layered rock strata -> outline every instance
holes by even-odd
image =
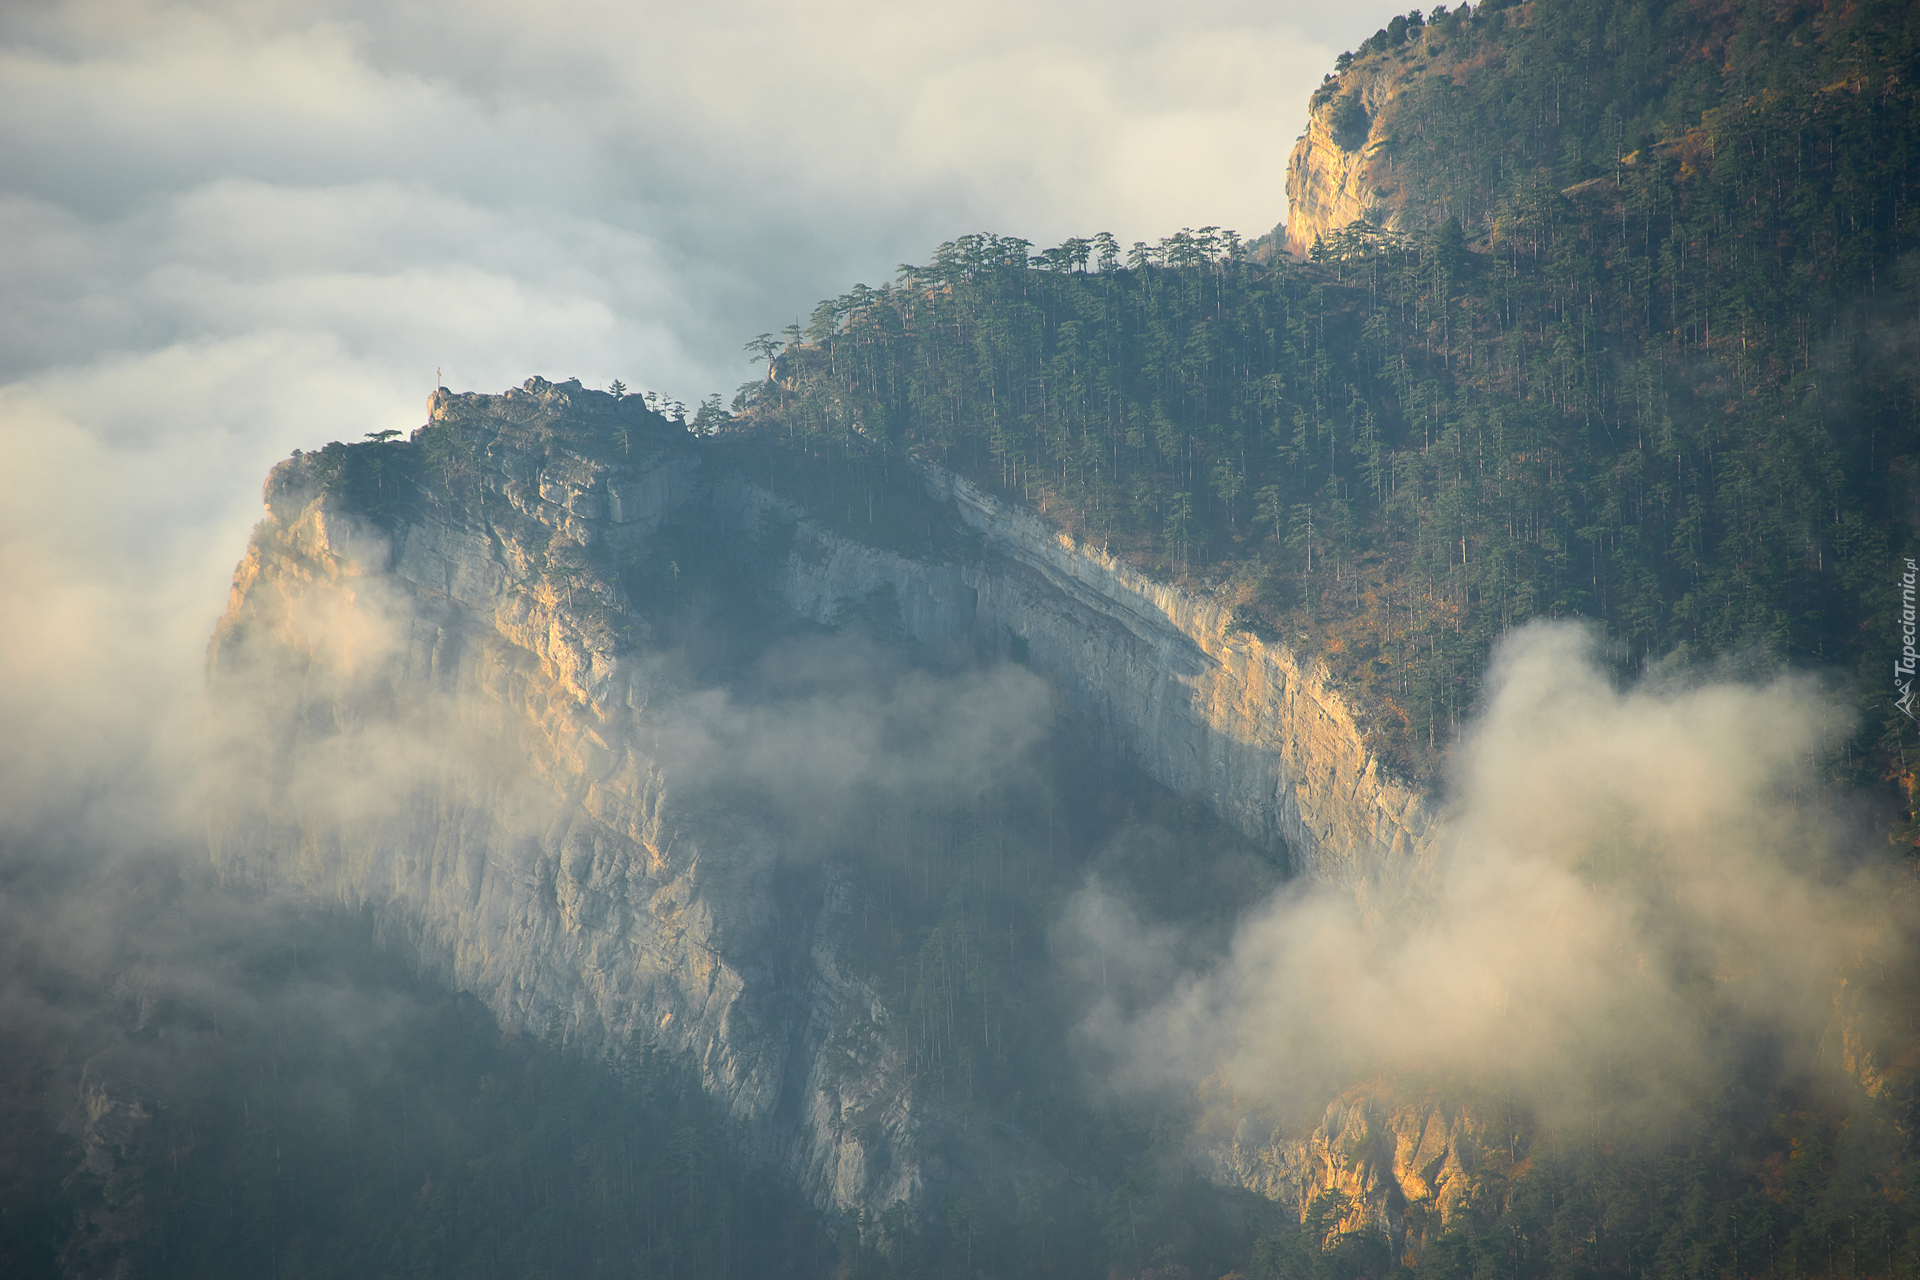
[[[1422,793],[1386,775],[1364,745],[1356,714],[1325,667],[1235,628],[1230,605],[1146,577],[1100,549],[1083,546],[1036,514],[1009,505],[956,476],[929,470],[926,488],[979,538],[979,554],[952,562],[928,562],[835,535],[744,477],[731,478],[721,492],[723,522],[744,540],[781,519],[797,523],[804,539],[779,565],[773,582],[784,604],[807,618],[831,618],[837,602],[885,589],[898,601],[906,630],[922,642],[962,640],[976,652],[1013,655],[1053,682],[1068,704],[1094,720],[1109,744],[1166,787],[1199,795],[1251,840],[1308,878],[1348,887],[1365,900],[1398,893],[1430,872],[1428,803]]]

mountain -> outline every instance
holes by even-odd
[[[1222,606],[1145,577],[952,475],[909,468],[886,488],[841,490],[859,538],[779,488],[838,482],[738,439],[695,437],[632,400],[536,378],[503,396],[436,392],[429,423],[411,439],[303,455],[281,464],[209,658],[212,692],[248,730],[235,749],[264,763],[214,828],[220,875],[374,913],[429,969],[518,1026],[558,1025],[563,1042],[602,1053],[635,1043],[689,1063],[758,1153],[836,1218],[925,1212],[956,1190],[1004,1205],[1075,1172],[1017,1126],[972,1127],[973,1072],[1017,1078],[1050,1034],[1022,1024],[1050,994],[1024,970],[1089,843],[1112,843],[1117,806],[1056,766],[1036,792],[1000,770],[1077,740],[1162,790],[1202,798],[1232,829],[1215,837],[1263,883],[1291,872],[1391,896],[1424,873],[1425,802],[1368,759],[1341,691],[1285,648],[1236,631]],[[972,1030],[925,1026],[920,1004],[959,999]],[[1009,972],[994,973],[967,949],[1011,946]],[[899,990],[899,967],[938,965],[919,989]],[[980,1054],[959,1091],[941,1060]],[[895,908],[889,876],[905,874],[908,906]],[[1009,910],[1019,932],[993,938]]]
[[[685,423],[637,399],[535,377],[501,395],[435,391],[423,427],[281,462],[208,655],[210,701],[223,736],[203,893],[279,903],[307,928],[392,956],[424,990],[467,993],[403,1053],[436,1101],[520,1154],[507,1176],[431,1123],[390,1172],[418,1216],[317,1216],[291,1193],[247,1219],[270,1253],[323,1269],[363,1237],[419,1263],[477,1213],[529,1271],[681,1266],[700,1273],[1250,1276],[1905,1273],[1920,1266],[1909,1206],[1916,1187],[1911,724],[1898,705],[1900,573],[1920,551],[1914,138],[1920,27],[1910,6],[1491,2],[1394,20],[1328,77],[1289,165],[1290,223],[1263,242],[1204,227],[1149,245],[968,236],[749,345],[767,375]],[[1659,728],[1593,758],[1622,776],[1720,715],[1753,769],[1653,776],[1710,818],[1667,844],[1665,811],[1569,779],[1527,822],[1594,822],[1555,873],[1619,912],[1487,920],[1406,980],[1375,961],[1449,921],[1449,871],[1475,873],[1478,739],[1522,643],[1573,619],[1603,631],[1590,702],[1660,710]],[[227,1003],[141,996],[157,978],[129,966],[139,1026],[87,1059],[67,1148],[89,1229],[65,1248],[70,1273],[153,1268],[163,1206],[199,1202],[178,1161],[232,1150],[223,1178],[319,1141],[285,1121],[270,1146],[152,1064],[166,1029],[213,1055]],[[1423,1017],[1490,972],[1510,984],[1582,932],[1602,934],[1593,1025],[1558,1095],[1519,1068],[1585,997],[1521,992],[1496,1044],[1421,1055]],[[1249,998],[1249,954],[1325,937],[1331,974],[1257,1050],[1211,1056],[1210,1029]],[[1300,1044],[1390,1003],[1389,1052]],[[648,1229],[592,1239],[596,1197]],[[1725,934],[1721,898],[1747,898],[1762,932]],[[1571,719],[1525,740],[1546,757],[1577,735]],[[1793,970],[1794,1013],[1775,1017],[1773,970]],[[610,1148],[595,1107],[644,1139]]]

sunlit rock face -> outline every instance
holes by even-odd
[[[394,452],[423,470],[361,475],[343,496],[335,456],[301,455],[279,465],[208,658],[216,718],[227,730],[229,784],[209,813],[212,858],[228,878],[372,911],[387,937],[515,1026],[599,1051],[643,1042],[690,1063],[766,1160],[833,1212],[922,1204],[952,1179],[982,1181],[1038,1166],[1018,1135],[971,1130],[920,1096],[884,1005],[835,956],[830,922],[846,893],[830,863],[785,858],[778,828],[710,784],[678,747],[690,690],[651,650],[649,612],[623,590],[620,567],[646,560],[663,525],[697,528],[740,567],[739,580],[771,627],[829,622],[850,602],[889,592],[902,630],[932,651],[976,662],[1014,656],[1052,686],[1054,705],[1093,725],[1102,742],[1171,788],[1194,793],[1296,872],[1372,894],[1398,891],[1425,872],[1427,814],[1420,794],[1382,775],[1325,670],[1231,628],[1226,605],[1161,584],[951,476],[925,476],[930,516],[961,532],[918,554],[881,548],[829,528],[756,482],[727,442],[698,439],[632,401],[535,379],[504,396],[434,394],[432,431]]]
[[[1318,1123],[1306,1130],[1263,1122],[1257,1115],[1238,1114],[1231,1132],[1210,1135],[1202,1148],[1204,1168],[1216,1181],[1245,1187],[1306,1214],[1334,1207],[1326,1222],[1328,1229],[1376,1228],[1389,1239],[1396,1256],[1422,1253],[1472,1194],[1478,1177],[1509,1171],[1526,1156],[1531,1138],[1526,1126],[1492,1120],[1481,1111],[1438,1091],[1402,1094],[1383,1087],[1354,1088],[1331,1101]]]
[[[1412,197],[1417,184],[1407,166],[1437,159],[1414,148],[1410,135],[1418,131],[1408,113],[1418,111],[1416,88],[1422,79],[1472,74],[1478,69],[1466,62],[1474,53],[1465,37],[1448,38],[1432,27],[1411,30],[1406,43],[1391,50],[1364,54],[1352,66],[1316,91],[1310,102],[1306,131],[1297,141],[1288,161],[1286,247],[1294,256],[1309,257],[1316,243],[1363,219],[1388,232],[1410,235],[1425,231],[1424,220],[1436,211],[1419,209]]]

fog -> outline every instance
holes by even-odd
[[[1138,905],[1093,882],[1073,902],[1062,931],[1123,977],[1082,1030],[1120,1089],[1207,1084],[1293,1123],[1316,1121],[1328,1099],[1360,1079],[1443,1080],[1517,1099],[1550,1123],[1606,1124],[1620,1134],[1713,1090],[1760,1035],[1794,1073],[1839,1062],[1830,1024],[1840,977],[1849,963],[1898,955],[1912,906],[1895,894],[1867,823],[1819,782],[1817,769],[1852,726],[1839,698],[1810,675],[1781,674],[1763,683],[1665,674],[1617,685],[1592,631],[1571,623],[1534,623],[1496,650],[1484,713],[1461,736],[1429,883],[1376,912],[1363,913],[1350,891],[1297,884],[1249,914],[1218,963],[1181,969],[1178,928],[1142,925]]]
[[[533,374],[627,384],[691,403],[751,376],[741,345],[861,281],[878,284],[951,237],[985,229],[1047,243],[1103,229],[1138,240],[1205,223],[1260,233],[1284,217],[1283,166],[1311,89],[1358,32],[1309,5],[940,5],[325,3],[28,0],[0,7],[0,610],[0,1022],[7,1072],[58,1083],[58,1097],[5,1093],[16,1134],[68,1117],[79,1060],[146,1019],[123,1002],[174,998],[239,1019],[256,998],[233,969],[286,940],[280,909],[181,892],[170,876],[206,865],[204,656],[271,464],[294,450],[420,424],[434,384],[496,392]],[[332,982],[301,993],[282,982],[274,1017],[320,1017],[349,1040],[403,1020],[387,997]],[[368,746],[313,799],[365,815],[405,790],[405,734]],[[698,734],[724,756],[799,702],[780,712],[720,705]],[[25,1144],[13,1172],[46,1182]]]
[[[877,284],[951,237],[984,228],[1045,243],[1102,229],[1143,240],[1202,223],[1260,233],[1284,217],[1283,164],[1319,77],[1377,18],[1300,4],[835,5],[160,3],[51,1],[0,11],[0,562],[9,623],[0,637],[0,828],[19,832],[107,804],[97,828],[124,844],[163,820],[145,801],[176,791],[169,740],[197,715],[200,657],[271,462],[294,449],[420,423],[433,384],[496,391],[534,372],[653,389],[690,403],[745,380],[744,339],[791,322],[858,280]]]

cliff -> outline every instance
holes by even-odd
[[[1350,1089],[1329,1102],[1319,1122],[1304,1132],[1241,1114],[1229,1132],[1210,1135],[1204,1165],[1215,1180],[1247,1188],[1308,1215],[1317,1203],[1339,1206],[1327,1226],[1350,1230],[1372,1226],[1387,1237],[1395,1257],[1421,1254],[1477,1192],[1511,1173],[1525,1160],[1532,1136],[1524,1125],[1492,1123],[1487,1115],[1438,1090],[1402,1092],[1376,1084]]]
[[[1397,93],[1406,72],[1380,56],[1352,69],[1318,91],[1311,100],[1306,131],[1297,141],[1288,161],[1286,183],[1288,202],[1287,251],[1299,257],[1309,257],[1317,243],[1358,220],[1370,220],[1387,230],[1402,231],[1403,192],[1395,174],[1391,143]]]
[[[1413,235],[1451,214],[1464,217],[1465,210],[1451,208],[1429,168],[1450,163],[1448,157],[1411,145],[1422,124],[1420,114],[1433,110],[1437,99],[1428,90],[1489,73],[1489,60],[1500,52],[1475,39],[1473,27],[1456,16],[1449,22],[1407,28],[1404,42],[1381,48],[1363,47],[1358,57],[1311,95],[1306,129],[1290,154],[1286,179],[1288,214],[1285,226],[1287,251],[1308,258],[1316,245],[1361,220],[1393,235]]]
[[[927,500],[959,534],[951,551],[915,556],[836,533],[752,480],[722,447],[602,394],[536,380],[501,397],[437,393],[415,442],[299,456],[279,465],[209,655],[215,700],[255,710],[234,739],[237,784],[212,821],[212,855],[225,876],[377,911],[385,931],[451,983],[479,994],[503,1020],[591,1047],[647,1042],[692,1063],[759,1152],[828,1209],[879,1213],[897,1201],[919,1204],[947,1182],[1057,1174],[1013,1132],[959,1139],[967,1125],[920,1096],[913,1069],[889,1034],[898,1017],[835,954],[832,921],[844,891],[830,868],[783,861],[780,831],[696,778],[672,745],[694,690],[653,657],[646,613],[620,584],[617,563],[645,559],[665,522],[691,523],[728,550],[775,616],[827,622],[851,602],[888,592],[913,640],[990,660],[1015,653],[1116,750],[1167,787],[1198,794],[1260,846],[1306,875],[1372,894],[1399,891],[1425,867],[1426,804],[1367,757],[1352,712],[1324,669],[1231,628],[1228,609],[1145,577],[949,475],[927,474]],[[409,466],[433,468],[438,484],[406,480]],[[372,488],[352,467],[381,457]],[[417,494],[381,506],[389,483]]]
[[[387,934],[452,984],[475,992],[508,1024],[557,1035],[590,1051],[646,1042],[696,1066],[706,1087],[750,1137],[754,1150],[825,1206],[874,1208],[921,1198],[927,1118],[906,1072],[882,1042],[886,1014],[818,942],[834,897],[830,882],[784,893],[771,832],[692,783],[659,748],[676,685],[643,660],[647,624],[603,570],[602,554],[636,549],[695,493],[701,463],[685,432],[611,398],[536,381],[474,413],[465,503],[422,503],[383,529],[323,487],[321,454],[280,463],[209,657],[213,697],[236,723],[236,787],[212,821],[212,856],[225,876],[376,911]],[[611,427],[632,430],[630,455],[617,461],[586,444]],[[442,419],[460,402],[440,392],[432,409]],[[844,1121],[858,1112],[865,1126],[856,1139]],[[242,708],[265,708],[257,724],[238,717]]]
[[[1105,742],[1169,789],[1197,794],[1254,843],[1304,877],[1350,888],[1364,899],[1403,891],[1432,865],[1424,856],[1430,819],[1425,796],[1384,773],[1362,743],[1357,714],[1325,667],[1234,627],[1229,605],[1149,578],[1100,549],[1083,546],[1039,516],[1002,502],[962,478],[927,468],[927,492],[979,538],[976,554],[953,561],[924,561],[835,534],[768,492],[736,476],[723,491],[727,523],[736,536],[749,540],[774,517],[798,523],[806,544],[780,561],[773,582],[783,605],[805,617],[825,621],[840,601],[887,589],[899,603],[908,634],[926,643],[959,642],[975,654],[1012,655],[1051,681],[1068,705],[1097,724]]]

